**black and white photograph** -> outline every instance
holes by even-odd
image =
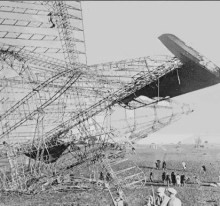
[[[220,128],[219,124],[220,108],[220,30],[218,22],[220,18],[220,1],[68,1],[0,1],[0,206],[220,206]]]

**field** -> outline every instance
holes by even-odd
[[[219,182],[218,177],[220,174],[220,146],[216,145],[208,145],[207,147],[198,149],[194,148],[193,145],[182,145],[178,150],[175,145],[165,145],[156,149],[152,149],[148,146],[136,145],[136,153],[132,158],[146,174],[147,178],[147,182],[145,186],[141,188],[126,188],[123,190],[127,198],[128,206],[143,206],[144,200],[148,195],[152,194],[152,189],[151,185],[153,185],[154,191],[160,186],[164,186],[161,179],[162,170],[155,170],[155,162],[157,159],[166,160],[167,166],[167,172],[175,171],[180,174],[185,173],[191,180],[183,187],[174,187],[178,192],[177,196],[181,199],[183,206],[199,206],[203,205],[208,206],[215,206],[220,205],[220,187],[214,187],[210,186],[210,183]],[[34,195],[2,194],[1,201],[6,205],[15,206],[13,205],[26,206],[48,205],[59,206],[69,205],[76,206],[107,206],[111,204],[111,198],[107,190],[98,190],[95,188],[83,191],[73,191],[73,190],[61,192],[55,192],[47,191]],[[154,172],[154,182],[150,184],[149,179],[150,170]],[[201,185],[196,184],[194,176],[198,176],[202,182]],[[186,162],[187,169],[184,173],[181,163],[182,161]],[[206,165],[207,171],[205,175],[201,171],[201,166]]]

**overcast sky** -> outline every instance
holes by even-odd
[[[87,2],[82,2],[88,62],[90,64],[99,63],[158,54],[163,55],[171,54],[158,39],[161,34],[168,33],[174,34],[181,39],[188,45],[192,47],[215,63],[220,67],[220,31],[219,27],[220,11],[220,2],[216,1],[181,2],[167,1],[160,2],[146,1],[131,2],[121,1],[105,1]],[[143,142],[176,142],[198,134],[209,137],[212,142],[216,141],[220,143],[220,128],[219,124],[220,106],[220,85],[217,85],[175,98],[179,101],[189,103],[195,107],[195,112],[149,137]]]

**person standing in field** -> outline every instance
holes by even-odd
[[[182,164],[184,172],[185,170],[186,172],[186,164],[183,160]]]
[[[164,160],[162,164],[162,169],[165,170],[166,170],[166,162]]]
[[[111,179],[111,175],[108,171],[106,174],[106,180],[108,183]]]
[[[166,176],[166,181],[168,188],[171,182],[170,175],[168,173]]]
[[[171,179],[172,185],[174,185],[175,187],[176,183],[176,176],[174,172],[172,172],[171,175]]]
[[[165,170],[162,174],[162,180],[165,185],[166,174]]]
[[[153,172],[151,170],[150,174],[150,178],[149,176],[150,182],[153,182]]]
[[[132,153],[134,153],[135,155],[136,151],[136,150],[134,146],[132,146]]]
[[[101,170],[99,178],[100,180],[104,180],[104,175],[102,171]]]
[[[181,186],[185,186],[185,183],[186,179],[184,174],[183,173],[180,177]]]
[[[181,181],[180,176],[178,173],[176,176],[176,183],[179,188],[181,184],[180,185]]]
[[[157,170],[158,168],[158,162],[156,160],[155,164]]]
[[[206,171],[206,166],[204,165],[201,166],[201,170],[205,175]]]
[[[157,160],[157,165],[159,170],[160,169],[160,165],[161,161],[159,160]]]

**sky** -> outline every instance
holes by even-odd
[[[168,33],[174,34],[196,50],[219,66],[220,66],[220,30],[218,25],[220,17],[219,8],[220,10],[220,2],[216,1],[200,1],[196,2],[184,1],[177,2],[171,1],[111,1],[86,1],[82,3],[88,64],[100,63],[140,57],[152,55],[172,55],[158,39],[161,34]],[[220,128],[219,123],[220,108],[219,104],[220,100],[220,84],[184,95],[174,98],[178,101],[188,103],[194,107],[194,112],[178,121],[143,140],[139,143],[152,143],[150,142],[162,143],[193,142],[195,137],[200,135],[204,141],[215,142],[220,143]]]

